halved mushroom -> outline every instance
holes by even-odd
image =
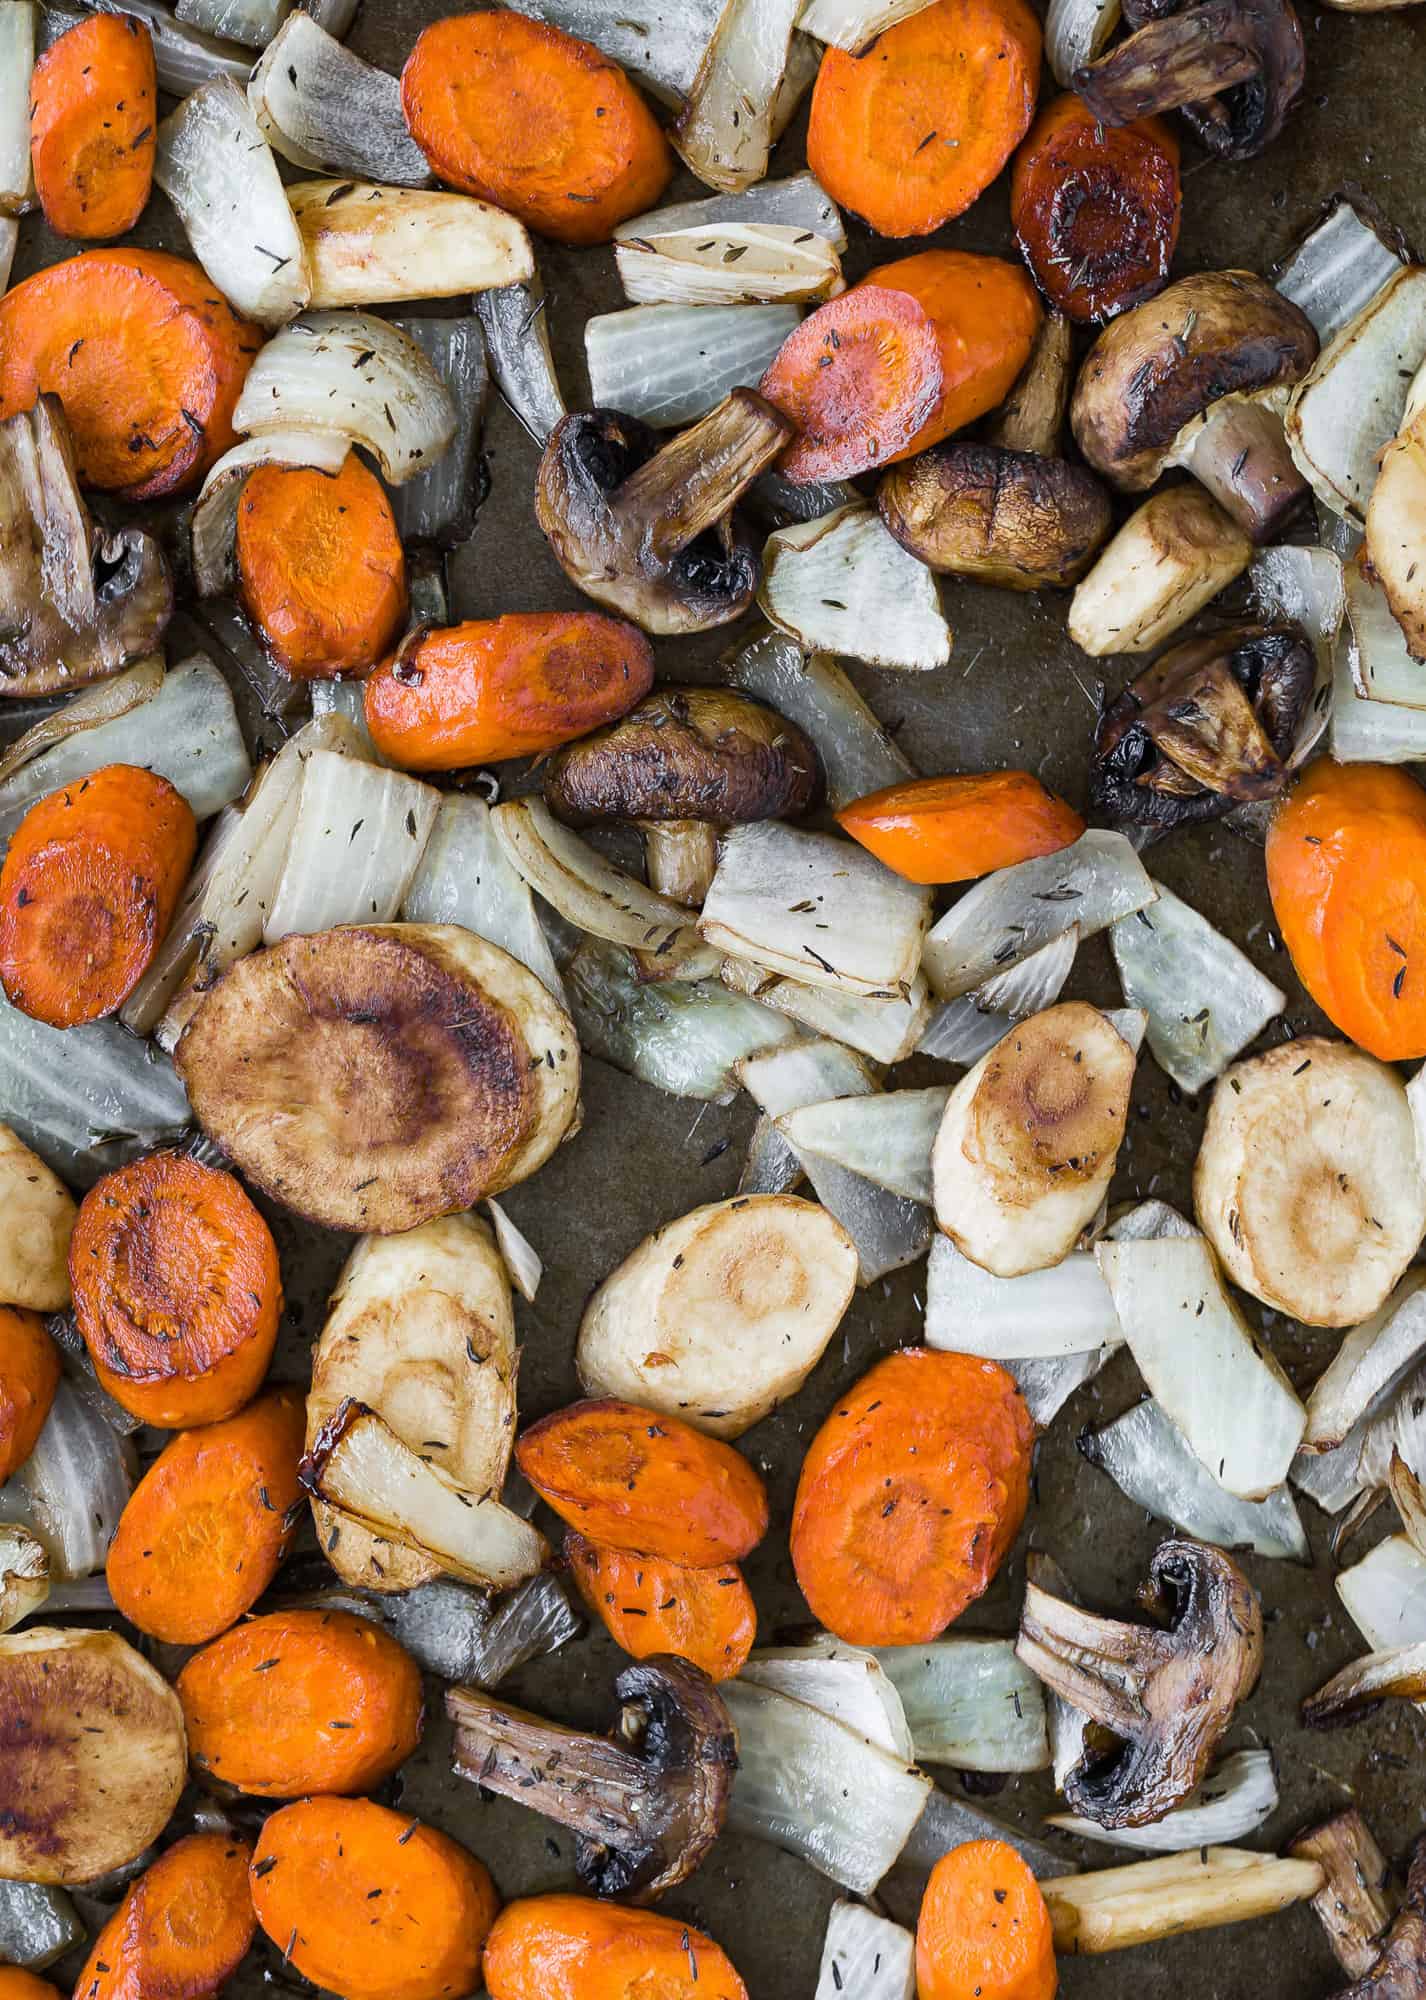
[[[1203,1778],[1239,1703],[1253,1690],[1263,1661],[1261,1602],[1241,1570],[1226,1553],[1182,1536],[1161,1542],[1139,1595],[1146,1610],[1167,1620],[1163,1628],[1119,1621],[1091,1614],[1028,1582],[1017,1648],[1018,1657],[1051,1689],[1089,1716],[1084,1755],[1064,1779],[1064,1796],[1074,1810],[1109,1830],[1153,1823],[1182,1802]]]
[[[536,492],[536,517],[562,567],[578,588],[656,635],[705,631],[738,618],[751,603],[760,575],[757,540],[735,511],[738,499],[788,444],[793,428],[772,406],[750,390],[737,389],[691,429],[667,442],[640,419],[601,409],[567,416],[552,432],[540,463]]]
[[[1381,1953],[1383,1937],[1391,1921],[1395,1905],[1389,1865],[1360,1811],[1352,1806],[1298,1837],[1289,1848],[1292,1856],[1316,1862],[1325,1872],[1326,1884],[1312,1902],[1335,1958],[1349,1976],[1359,1979],[1372,1971]]]
[[[626,1666],[613,1683],[620,1713],[610,1737],[586,1735],[541,1718],[470,1686],[449,1689],[446,1706],[455,1730],[453,1762],[457,1775],[546,1815],[575,1833],[577,1876],[591,1892],[645,1903],[686,1879],[702,1863],[723,1825],[737,1762],[737,1735],[720,1693],[700,1669],[675,1657],[658,1656]]]
[[[1254,554],[1251,542],[1205,490],[1187,482],[1152,495],[1124,522],[1077,588],[1069,608],[1068,631],[1075,643],[1092,657],[1153,652],[1247,568]]]
[[[33,407],[0,422],[0,696],[38,697],[98,681],[157,651],[173,607],[172,581],[157,541],[136,526],[97,532],[80,492],[69,429],[58,398],[42,394]]]
[[[1262,278],[1247,271],[1195,273],[1117,318],[1099,335],[1081,370],[1070,413],[1074,435],[1088,463],[1123,491],[1143,491],[1169,467],[1182,466],[1204,485],[1255,543],[1272,540],[1307,501],[1311,490],[1292,460],[1280,421],[1291,387],[1306,374],[1318,354],[1318,336],[1305,314]]]
[[[876,500],[885,524],[900,543],[935,572],[963,575],[1015,590],[1070,586],[1082,575],[1110,531],[1110,499],[1099,481],[1081,465],[967,440],[951,440],[891,468],[880,483]]]

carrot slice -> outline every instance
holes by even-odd
[[[936,249],[874,269],[857,285],[809,315],[784,343],[759,384],[762,395],[795,424],[800,432],[779,463],[785,476],[801,483],[843,478],[917,454],[1001,403],[1028,359],[1041,314],[1034,288],[1024,270],[994,257]]]
[[[34,803],[15,832],[0,873],[0,980],[11,1003],[32,1017],[61,1029],[100,1018],[118,1009],[142,977],[169,926],[193,860],[197,839],[195,817],[183,796],[165,779],[137,766],[111,765]]]
[[[31,408],[41,391],[57,395],[69,420],[81,482],[138,503],[191,488],[235,439],[231,418],[261,334],[232,310],[197,264],[175,255],[124,248],[87,251],[34,273],[0,298],[0,420]]]
[[[446,770],[547,752],[621,717],[651,690],[654,676],[653,654],[647,638],[629,623],[594,612],[510,614],[429,633],[368,679],[365,690],[366,723],[377,748],[390,761],[410,770]]]
[[[237,513],[236,556],[242,602],[274,659],[292,677],[308,679],[363,672],[376,664],[396,642],[408,612],[405,557],[390,502],[381,481],[351,452],[335,477],[310,467],[262,467],[243,486]]]
[[[835,814],[842,828],[892,870],[919,884],[965,882],[1034,857],[1051,854],[1075,842],[1085,831],[1082,817],[1024,770],[989,773],[931,777],[890,786],[855,801]]]
[[[63,2000],[58,1989],[48,1982],[20,1967],[0,1964],[0,2000]]]
[[[174,1427],[215,1422],[238,1412],[259,1388],[272,1357],[283,1299],[276,1248],[270,1230],[235,1177],[176,1152],[146,1156],[105,1176],[83,1199],[71,1240],[70,1271],[76,1320],[102,1385],[131,1413],[154,1425]]]
[[[588,1608],[600,1617],[613,1639],[636,1660],[669,1653],[694,1663],[716,1682],[739,1674],[756,1639],[757,1611],[740,1569],[734,1564],[700,1569],[658,1560],[589,1541],[571,1529],[564,1538],[564,1555]]]
[[[791,1529],[791,1551],[799,1585],[819,1622],[845,1641],[868,1646],[929,1642],[984,1591],[1014,1540],[1026,1511],[1034,1427],[1013,1379],[996,1364],[966,1355],[911,1347],[881,1361],[836,1407],[814,1439],[802,1466]]]
[[[259,1617],[233,1628],[186,1662],[177,1681],[193,1763],[214,1778],[257,1797],[294,1798],[308,1793],[349,1794],[370,1790],[391,1775],[418,1746],[422,1724],[422,1685],[419,1667],[403,1647],[369,1620],[342,1612],[300,1609]]]
[[[237,1968],[252,1941],[257,1925],[247,1878],[252,1851],[246,1843],[223,1833],[195,1833],[177,1841],[136,1880],[96,1939],[74,1991],[87,2000],[207,2000]]]
[[[101,14],[82,21],[61,35],[36,62],[31,80],[30,111],[31,157],[36,191],[49,226],[61,236],[96,241],[121,235],[136,225],[150,197],[155,156],[156,86],[154,55],[149,27],[131,15]]]
[[[725,1953],[710,1938],[683,1921],[574,1894],[551,1894],[515,1900],[500,1913],[487,1942],[484,1969],[489,2000],[747,2000],[746,1988]]]
[[[917,1991],[921,2000],[1053,2000],[1058,1984],[1052,1924],[1043,1895],[1028,1865],[1006,1842],[980,1839],[951,1849],[933,1868],[922,1903],[916,1930]]]
[[[62,1374],[59,1352],[38,1313],[0,1305],[0,1486],[30,1457],[48,1414]]]
[[[304,1401],[298,1390],[285,1388],[263,1396],[236,1417],[175,1436],[143,1477],[124,1509],[106,1561],[107,1578],[117,1609],[142,1631],[169,1644],[203,1645],[228,1629],[268,1587],[284,1559],[302,1511],[298,1474],[305,1429]]]
[[[1118,127],[1103,126],[1080,97],[1069,92],[1047,104],[1015,159],[1011,190],[1012,220],[1019,246],[1044,294],[1067,316],[1081,323],[1105,319],[1151,296],[1165,285],[1180,231],[1181,205],[1178,144],[1168,125],[1154,116]]]
[[[453,186],[497,204],[542,234],[572,245],[606,242],[620,222],[654,204],[673,174],[673,156],[648,106],[620,67],[588,42],[521,14],[500,10],[448,17],[423,29],[400,79],[403,106],[409,130],[439,176]]]
[[[997,177],[1030,125],[1039,88],[1041,27],[1025,0],[939,0],[886,30],[859,57],[830,46],[823,55],[813,93],[807,139],[808,166],[834,199],[886,237],[926,236],[965,211]]]
[[[738,1452],[677,1419],[613,1398],[581,1401],[543,1419],[525,1432],[516,1445],[516,1458],[523,1475],[566,1523],[599,1543],[693,1567],[710,1567],[742,1559],[762,1540],[768,1525],[767,1495],[759,1475]]]
[[[348,2000],[456,2000],[478,1989],[484,1942],[500,1904],[486,1866],[444,1833],[367,1800],[315,1797],[282,1808],[267,1817],[249,1875],[258,1922],[298,1973]]]

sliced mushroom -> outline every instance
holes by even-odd
[[[1370,1970],[1349,1988],[1342,1991],[1335,2000],[1418,2000],[1426,1990],[1426,1836],[1416,1841],[1408,1870],[1406,1898],[1386,1934],[1381,1950]]]
[[[1072,1809],[1109,1830],[1154,1822],[1183,1801],[1204,1776],[1238,1704],[1252,1691],[1262,1664],[1262,1622],[1259,1598],[1239,1568],[1225,1553],[1182,1536],[1161,1542],[1139,1596],[1148,1611],[1168,1617],[1165,1629],[1101,1618],[1028,1583],[1017,1655],[1051,1689],[1090,1717],[1085,1753],[1064,1779],[1064,1795]]]
[[[447,1711],[455,1727],[454,1767],[458,1775],[548,1816],[576,1834],[576,1870],[586,1889],[644,1904],[690,1876],[706,1856],[723,1825],[737,1762],[737,1738],[728,1710],[710,1679],[698,1668],[675,1657],[657,1656],[627,1666],[613,1683],[620,1714],[610,1737],[586,1735],[543,1719],[473,1687],[453,1688],[447,1694]]]
[[[692,428],[666,443],[642,420],[602,409],[568,416],[552,432],[539,468],[536,515],[558,561],[579,589],[655,634],[684,634],[713,628],[737,618],[749,607],[759,581],[758,543],[734,510],[741,495],[784,449],[793,432],[788,420],[754,392],[739,388]]]
[[[1382,1940],[1395,1908],[1389,1865],[1361,1813],[1354,1807],[1341,1812],[1294,1840],[1289,1851],[1292,1856],[1316,1862],[1325,1872],[1326,1884],[1312,1902],[1335,1958],[1349,1976],[1360,1979],[1372,1970],[1382,1950]]]
[[[888,470],[876,496],[884,523],[902,545],[936,572],[968,576],[1017,591],[1071,584],[1081,576],[1110,532],[1110,499],[1099,481],[1080,465],[988,444],[958,440],[944,443]]]
[[[1143,491],[1173,465],[1190,470],[1256,543],[1271,540],[1309,499],[1309,485],[1294,465],[1280,423],[1289,390],[1310,368],[1318,352],[1318,336],[1304,313],[1255,273],[1205,272],[1185,278],[1109,324],[1089,352],[1077,383],[1071,413],[1073,433],[1088,463],[1123,491]]]
[[[1069,609],[1068,630],[1073,641],[1091,656],[1154,652],[1249,566],[1253,544],[1206,491],[1187,482],[1152,495],[1126,520],[1077,587]]]

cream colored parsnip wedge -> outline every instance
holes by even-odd
[[[40,1311],[61,1311],[69,1305],[68,1249],[77,1211],[75,1202],[58,1178],[8,1127],[0,1123],[0,1304]]]

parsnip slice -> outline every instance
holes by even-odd
[[[60,1311],[69,1305],[68,1247],[77,1212],[76,1204],[59,1179],[6,1125],[0,1124],[0,1303],[41,1311]]]
[[[318,308],[359,306],[464,294],[529,281],[535,272],[531,244],[523,225],[502,211],[464,194],[348,181],[314,180],[287,187],[286,194],[303,242],[312,283],[311,306]]]
[[[1174,485],[1144,502],[1124,523],[1077,586],[1068,612],[1070,637],[1090,656],[1154,652],[1247,567],[1253,556],[1252,543],[1200,485]]]
[[[1206,1848],[1145,1862],[1040,1883],[1053,1924],[1056,1949],[1066,1953],[1101,1953],[1193,1931],[1266,1916],[1320,1892],[1326,1876],[1317,1863],[1231,1848]]]

